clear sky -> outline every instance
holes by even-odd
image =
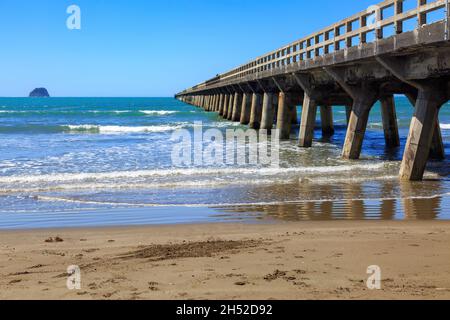
[[[46,87],[52,96],[169,96],[270,51],[362,10],[379,1],[375,0],[180,0],[41,0],[0,0],[0,7],[0,96],[26,96],[34,87]],[[74,4],[81,8],[81,30],[70,30],[66,27],[67,7]]]

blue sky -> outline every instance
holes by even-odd
[[[25,96],[35,87],[46,87],[52,96],[171,96],[175,93],[250,60],[255,57],[279,47],[362,10],[379,1],[359,0],[276,0],[104,0],[0,0],[0,38],[2,42],[0,53],[0,96]],[[82,30],[70,30],[66,28],[67,7],[73,4],[79,5],[82,15]]]

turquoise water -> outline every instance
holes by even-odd
[[[281,167],[277,169],[260,166],[233,166],[229,165],[174,167],[171,158],[174,143],[171,139],[173,130],[184,128],[193,131],[194,121],[202,121],[204,128],[236,128],[240,126],[223,120],[214,113],[208,113],[170,98],[0,98],[0,228],[57,227],[88,225],[115,225],[161,223],[180,223],[218,221],[281,219],[351,218],[362,219],[421,217],[433,219],[450,219],[447,198],[450,192],[449,173],[449,156],[444,162],[430,162],[426,175],[426,181],[407,185],[399,183],[397,177],[413,109],[405,98],[399,96],[396,101],[402,147],[393,150],[385,148],[379,105],[373,108],[360,161],[344,161],[340,156],[346,128],[345,108],[334,107],[336,134],[330,139],[322,139],[318,126],[313,149],[298,149],[295,139],[282,143],[280,153]],[[447,155],[450,155],[450,109],[448,104],[441,109],[440,119]]]

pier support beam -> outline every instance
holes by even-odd
[[[245,125],[249,124],[251,115],[252,94],[248,93],[244,93],[243,95],[241,112],[240,123],[244,125]]]
[[[442,137],[439,119],[439,117],[437,117],[434,130],[431,147],[430,152],[430,158],[434,160],[444,160],[445,158],[445,150]]]
[[[435,160],[441,160],[445,159],[445,150],[442,138],[441,130],[440,126],[439,117],[437,117],[431,145],[430,153],[429,158]],[[413,106],[415,107],[417,100],[417,94],[407,93],[405,95]]]
[[[349,121],[344,145],[342,155],[343,159],[359,159],[367,126],[370,111],[377,99],[378,93],[375,87],[371,87],[370,84],[354,85],[350,85],[346,83],[343,70],[332,68],[325,68],[324,70],[339,83],[339,84],[351,97],[353,101],[351,113]]]
[[[350,121],[351,112],[352,108],[352,105],[347,105],[345,106],[347,125],[348,125]]]
[[[423,176],[429,156],[433,137],[440,107],[448,100],[442,89],[438,90],[427,87],[419,89],[418,95],[415,108],[415,113],[411,125],[407,143],[400,171],[400,176],[402,180],[418,181],[423,179]]]
[[[261,125],[261,129],[269,130],[268,131],[269,133],[272,128],[273,128],[274,118],[275,109],[274,106],[274,94],[270,92],[265,92],[263,98],[262,116]]]
[[[219,108],[218,112],[221,117],[223,115],[225,100],[226,102],[226,94],[222,94],[224,93],[220,94],[219,104]]]
[[[231,94],[230,95],[228,107],[226,118],[226,119],[231,120],[232,116],[234,102],[235,94],[233,93]]]
[[[317,99],[320,95],[316,90],[314,90],[311,84],[309,76],[304,74],[293,74],[299,86],[303,89],[304,93],[304,97],[302,107],[302,112],[300,125],[299,140],[299,146],[305,148],[310,148],[312,145],[314,134],[315,123],[317,114],[317,108],[318,104]]]
[[[299,139],[299,146],[305,148],[311,148],[312,144],[314,133],[315,124],[317,112],[317,103],[315,99],[312,99],[305,91],[304,102],[303,100],[302,111],[300,128]]]
[[[212,112],[216,112],[217,108],[218,99],[218,95],[216,93],[213,97],[213,101],[211,109]]]
[[[277,128],[280,132],[279,139],[289,139],[290,137],[292,127],[294,111],[296,108],[295,102],[291,93],[281,92],[279,94],[278,104],[277,123]],[[296,116],[296,111],[295,114]]]
[[[386,145],[389,148],[394,148],[400,146],[400,142],[399,135],[397,119],[394,96],[390,94],[389,96],[385,96],[380,99],[381,105],[381,110],[383,127]]]
[[[321,121],[322,131],[323,136],[327,137],[331,136],[335,133],[333,121],[333,111],[332,106],[326,105],[322,105],[320,108]]]
[[[229,101],[230,97],[230,94],[226,93],[228,94],[225,94],[223,109],[222,114],[221,113],[222,118],[226,118],[227,117]]]
[[[370,111],[376,100],[375,95],[368,91],[359,93],[359,94],[354,101],[348,127],[342,155],[344,159],[359,159],[368,122],[369,115]]]
[[[210,107],[210,111],[212,112],[216,111],[215,110],[217,95],[214,94],[212,97],[212,102]]]
[[[250,119],[249,127],[252,129],[258,129],[261,127],[262,107],[262,95],[258,93],[254,93],[252,96],[251,112]]]
[[[233,107],[232,116],[231,120],[235,122],[240,122],[242,104],[243,98],[243,94],[238,92],[236,92],[235,95]]]
[[[209,96],[208,107],[208,112],[212,112],[214,109],[214,103],[215,95],[211,95]]]
[[[211,97],[212,96],[208,95],[206,97],[205,106],[205,110],[209,112],[209,109]]]
[[[218,113],[219,112],[220,104],[221,94],[217,94],[216,96],[215,111],[216,112]]]

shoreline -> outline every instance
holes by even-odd
[[[91,228],[74,228],[0,231],[0,299],[214,299],[450,299],[450,221],[302,221],[253,224],[249,223],[217,223]],[[365,286],[368,266],[379,265],[382,271],[382,289],[371,291]],[[71,265],[80,265],[82,290],[69,291],[66,286],[67,267]],[[45,242],[57,238],[63,242]]]

